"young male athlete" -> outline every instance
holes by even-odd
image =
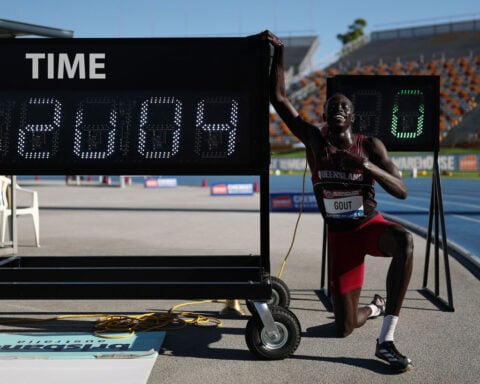
[[[336,94],[329,98],[325,104],[324,116],[325,126],[318,127],[303,120],[286,96],[283,63],[284,49],[282,41],[268,30],[259,34],[268,39],[274,48],[270,77],[270,100],[276,111],[292,132],[305,144],[307,159],[312,175],[312,181],[317,202],[328,227],[328,247],[331,266],[331,276],[330,287],[338,336],[346,337],[369,319],[385,314],[382,328],[377,342],[375,355],[388,362],[395,372],[405,372],[413,367],[411,361],[397,350],[394,344],[394,332],[412,271],[413,257],[413,242],[411,234],[399,225],[385,220],[376,210],[374,183],[378,183],[390,194],[400,199],[406,199],[407,191],[397,169],[390,159],[383,143],[377,138],[354,134],[351,129],[355,117],[352,102],[342,94]],[[359,307],[359,300],[364,274],[364,256],[367,255],[392,257],[386,280],[387,301],[377,294],[369,306]]]

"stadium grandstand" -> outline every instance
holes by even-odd
[[[283,37],[282,40],[286,47],[287,52],[285,56],[285,61],[284,65],[285,67],[286,83],[292,83],[293,79],[304,73],[312,72],[313,68],[312,59],[315,52],[320,45],[318,36],[290,36],[288,37]]]
[[[372,32],[369,36],[363,36],[341,49],[336,61],[324,68],[315,70],[293,77],[287,76],[289,96],[303,118],[315,124],[321,123],[326,92],[326,78],[341,74],[346,75],[440,75],[440,146],[480,146],[480,110],[478,106],[480,91],[480,19]],[[272,150],[291,149],[300,143],[275,113],[270,112],[270,132]],[[291,47],[286,43],[285,53],[287,62]]]

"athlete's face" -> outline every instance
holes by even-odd
[[[343,131],[351,127],[354,120],[354,110],[352,102],[345,96],[340,94],[336,94],[329,99],[326,104],[324,118],[330,128],[337,128]]]

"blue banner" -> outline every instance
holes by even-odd
[[[151,177],[146,177],[144,181],[144,186],[147,188],[176,188],[178,184],[176,178]]]
[[[302,206],[302,200],[303,202],[303,212],[319,212],[318,206],[315,197],[314,193],[305,193],[302,197],[302,193],[270,193],[270,212],[299,212]]]
[[[254,195],[254,183],[216,183],[211,186],[211,196],[228,195]]]

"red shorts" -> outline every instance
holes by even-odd
[[[337,232],[331,231],[328,232],[328,247],[330,262],[330,289],[333,294],[341,294],[362,287],[364,276],[364,260],[366,255],[379,256],[385,256],[380,250],[378,246],[378,240],[381,235],[387,226],[396,225],[395,223],[385,220],[382,215],[379,213],[366,222],[351,230]]]

